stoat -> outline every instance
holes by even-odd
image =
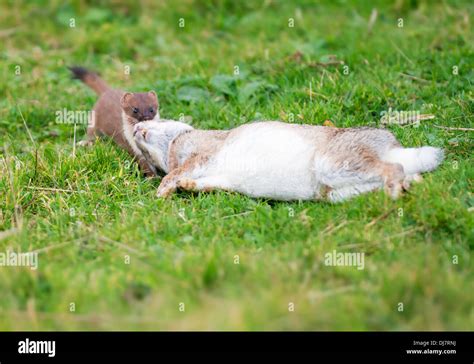
[[[155,91],[151,91],[143,93],[133,93],[111,88],[99,75],[84,68],[75,66],[69,68],[73,74],[73,78],[81,80],[83,82],[98,94],[99,98],[94,107],[89,120],[86,139],[78,143],[81,145],[91,145],[98,136],[107,136],[112,138],[121,147],[125,149],[136,159],[140,166],[141,171],[147,176],[155,176],[157,172],[155,167],[147,162],[141,151],[137,146],[133,137],[133,126],[139,122],[150,120],[159,120],[159,105],[157,96]]]
[[[167,174],[162,180],[158,190],[158,197],[168,196],[178,189],[199,191],[208,191],[216,189],[239,192],[252,197],[260,197],[278,200],[325,200],[336,202],[370,191],[382,188],[393,198],[409,188],[411,181],[421,181],[421,173],[434,170],[443,160],[443,149],[426,146],[419,148],[403,148],[390,131],[373,128],[336,128],[320,126],[290,124],[274,121],[248,123],[227,131],[197,130],[183,123],[146,121],[134,126],[134,139],[148,161]]]

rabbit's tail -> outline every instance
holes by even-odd
[[[405,174],[409,175],[419,173],[428,172],[434,170],[440,165],[444,158],[444,153],[442,149],[428,146],[424,146],[419,148],[402,148],[400,147],[391,149],[383,158],[384,161],[401,164],[403,166]]]

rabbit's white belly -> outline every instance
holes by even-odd
[[[314,199],[319,193],[319,186],[314,177],[313,164],[315,148],[292,128],[276,128],[271,125],[261,123],[248,125],[244,128],[239,128],[227,139],[226,143],[209,164],[206,174],[211,175],[217,175],[225,178],[230,189],[253,197],[263,197],[283,200],[306,199]]]

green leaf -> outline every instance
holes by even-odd
[[[231,96],[235,96],[237,92],[236,85],[236,81],[234,77],[227,75],[217,75],[213,77],[212,78],[210,82],[213,88],[217,91],[223,94]]]
[[[266,95],[278,89],[278,87],[265,81],[253,81],[246,84],[239,89],[239,101],[244,102],[248,101],[253,98],[253,99],[257,100]]]
[[[112,18],[112,13],[107,9],[95,8],[91,8],[86,14],[84,18],[85,22],[90,23],[94,23],[96,24],[105,22],[110,19]]]
[[[178,100],[182,101],[193,102],[198,102],[203,101],[209,98],[210,97],[210,93],[206,90],[201,88],[190,86],[184,86],[180,88],[179,88],[177,92],[177,96]]]
[[[302,43],[301,45],[301,43],[296,46],[296,50],[301,52],[305,57],[313,57],[317,56],[323,52],[327,45],[326,41],[322,39],[318,39],[318,40],[310,42]]]
[[[64,10],[60,10],[56,15],[55,18],[57,22],[58,23],[64,26],[68,26],[70,25],[70,21],[73,17],[75,20],[76,16],[73,10],[69,9],[62,9]]]

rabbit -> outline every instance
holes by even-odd
[[[421,180],[421,173],[434,170],[442,161],[444,156],[442,149],[426,146],[419,148],[404,148],[388,130],[367,127],[353,128],[339,128],[269,121],[248,123],[227,131],[213,130],[200,130],[181,122],[163,120],[159,122],[151,120],[136,124],[133,131],[135,142],[149,163],[165,173],[157,192],[157,197],[168,197],[178,189],[193,191],[225,190],[238,192],[254,198],[265,198],[277,200],[324,200],[332,202],[340,202],[363,193],[383,188],[394,199],[410,187],[411,182]]]

